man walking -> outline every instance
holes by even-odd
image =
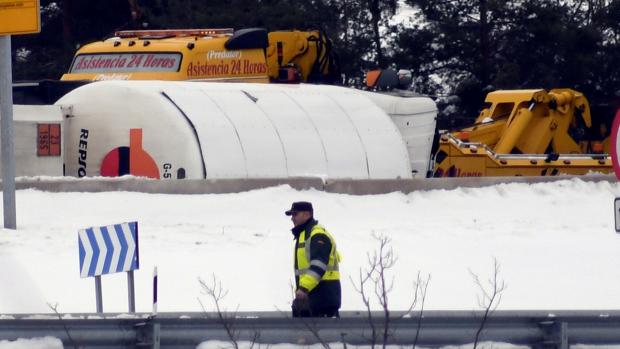
[[[286,211],[286,215],[291,217],[294,226],[292,230],[295,239],[294,262],[296,287],[295,298],[292,305],[293,317],[339,317],[338,309],[341,305],[341,292],[340,277],[338,267],[340,257],[337,251],[335,241],[329,232],[314,219],[312,203],[308,202],[294,202],[290,210]]]

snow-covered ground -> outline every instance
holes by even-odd
[[[57,338],[48,336],[48,337],[35,338],[29,339],[22,339],[22,338],[12,341],[0,340],[0,349],[63,349],[62,342]]]
[[[292,293],[292,247],[291,222],[283,213],[293,201],[306,200],[314,202],[316,218],[334,235],[342,255],[343,310],[363,309],[362,302],[349,279],[365,266],[367,253],[379,247],[372,234],[383,234],[390,237],[399,261],[391,271],[396,281],[391,296],[391,309],[406,309],[411,299],[412,285],[418,270],[432,276],[425,309],[477,309],[478,290],[471,277],[469,269],[485,280],[492,275],[494,257],[501,265],[499,277],[507,284],[499,309],[612,309],[620,305],[620,236],[614,232],[613,198],[620,195],[620,184],[607,182],[591,183],[576,179],[542,184],[505,184],[475,189],[442,190],[362,196],[334,194],[314,190],[300,191],[284,186],[233,194],[203,195],[167,195],[120,192],[94,193],[55,193],[27,190],[17,191],[17,231],[0,230],[0,313],[52,312],[46,303],[57,304],[60,312],[95,312],[94,280],[79,278],[77,231],[82,228],[138,220],[140,236],[140,270],[136,271],[137,312],[151,311],[151,281],[153,266],[159,267],[159,311],[201,311],[199,297],[209,305],[199,286],[198,277],[209,281],[213,274],[229,292],[222,304],[229,310],[252,311],[288,310]],[[103,276],[103,304],[105,312],[127,312],[127,281],[125,273]]]

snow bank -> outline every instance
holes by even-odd
[[[27,339],[20,338],[14,341],[0,340],[0,349],[63,349],[62,342],[57,338],[48,336],[46,337]]]

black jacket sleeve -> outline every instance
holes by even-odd
[[[321,277],[323,276],[326,271],[329,260],[330,253],[332,246],[330,239],[324,234],[319,233],[315,235],[311,238],[310,252],[311,262],[310,269],[315,272]]]

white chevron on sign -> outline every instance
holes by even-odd
[[[110,270],[116,271],[120,255],[121,249],[121,245],[119,241],[118,236],[116,233],[111,233],[110,236],[112,242],[113,250],[114,251],[112,257]]]
[[[136,245],[129,226],[127,222],[122,224],[123,229],[122,230],[125,236],[125,241],[126,239],[128,247],[127,250],[127,258],[125,258],[125,263],[123,269],[128,271],[132,262],[132,258],[135,253],[136,247]]]
[[[97,261],[95,272],[95,275],[101,275],[103,271],[104,261],[105,263],[105,257],[107,250],[103,237],[103,233],[100,227],[98,228],[93,228],[94,233],[95,235],[96,241],[100,251],[99,253],[99,257]]]
[[[135,270],[139,268],[138,240],[138,226],[137,222],[130,222],[101,227],[93,227],[79,230],[78,235],[78,241],[80,265],[80,277],[87,277],[119,272]]]
[[[85,252],[84,260],[89,261],[92,259],[93,251],[90,243],[84,243],[83,245]],[[81,265],[80,271],[81,277],[84,278],[88,276],[88,272],[90,263],[82,263],[82,258],[80,258],[81,260],[80,267]],[[86,234],[86,230],[80,230],[79,233],[79,241],[81,241],[88,242],[88,238]]]

